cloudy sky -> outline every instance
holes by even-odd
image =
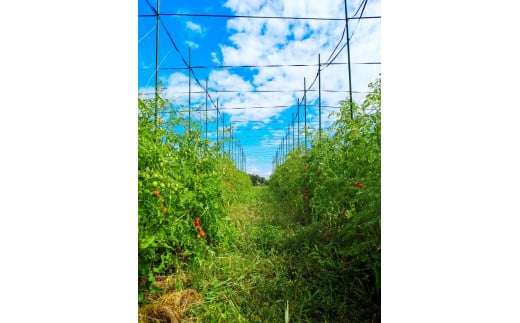
[[[159,77],[164,89],[162,93],[180,107],[187,107],[189,80],[185,62],[189,62],[189,51],[191,47],[191,65],[195,67],[191,82],[191,108],[204,110],[206,97],[197,81],[204,87],[207,78],[211,98],[208,107],[210,116],[214,116],[217,99],[226,127],[232,124],[235,138],[243,148],[248,172],[268,177],[272,171],[273,158],[292,121],[296,117],[298,100],[302,100],[305,79],[307,91],[307,123],[311,131],[318,128],[318,61],[339,63],[321,67],[322,127],[326,128],[333,121],[329,116],[347,95],[349,87],[347,64],[347,53],[345,31],[345,9],[343,0],[254,0],[250,1],[234,0],[223,1],[202,0],[179,2],[161,2],[159,10],[161,14],[159,29]],[[353,99],[359,103],[368,89],[367,85],[380,75],[380,18],[369,19],[353,19],[349,21],[350,51]],[[157,8],[157,0],[139,0],[138,37],[138,85],[140,95],[153,96],[155,82],[156,20],[150,7]],[[368,17],[381,16],[379,0],[347,0],[349,17]],[[339,20],[305,19],[268,19],[198,16],[196,15],[337,18]],[[208,138],[216,138],[216,125],[210,122]],[[193,112],[194,118],[199,122],[204,122],[204,114]],[[241,66],[245,65],[258,67],[221,68],[223,66]],[[300,121],[303,129],[303,106],[300,111]],[[286,65],[311,65],[307,66],[290,66]]]

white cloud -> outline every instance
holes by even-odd
[[[194,48],[196,48],[194,49],[199,48],[199,44],[196,43],[191,41],[185,41],[185,44],[189,47]]]
[[[220,52],[211,52],[212,62],[219,65],[317,64],[320,53],[322,64],[328,59],[340,39],[345,26],[343,21],[254,19],[237,18],[227,20],[228,43],[219,44]],[[219,107],[231,117],[231,121],[245,121],[237,124],[237,132],[246,127],[261,131],[269,128],[285,109],[273,106],[294,106],[298,98],[302,98],[305,77],[309,88],[317,73],[317,65],[307,67],[261,67],[253,69],[250,75],[237,74],[230,70],[212,70],[209,76],[209,89],[241,91],[237,93],[218,93]],[[342,18],[344,14],[344,0],[297,1],[291,0],[228,0],[224,5],[235,14],[251,15],[307,17],[327,17]],[[355,33],[350,43],[351,63],[372,62],[380,62],[380,19],[352,20],[349,25],[350,33]],[[322,92],[322,105],[336,106],[347,97],[348,83],[347,65],[330,65],[321,72],[321,89],[344,92]],[[380,65],[361,65],[351,64],[353,91],[367,91],[369,82],[373,82],[380,72]],[[168,79],[166,93],[184,104],[187,102],[187,94],[178,94],[188,90],[188,74],[175,73]],[[268,135],[261,136],[256,149],[275,152],[285,133],[285,129],[279,129],[276,123]],[[248,172],[266,176],[271,172],[270,158],[267,166],[261,163],[248,164]],[[369,1],[363,16],[380,15],[380,1]],[[186,28],[201,35],[205,34],[205,28],[188,20]],[[322,111],[322,121],[329,123],[335,119],[328,117],[330,113],[338,110],[324,107]],[[307,101],[309,105],[317,103],[318,91],[307,92]],[[308,122],[317,120],[317,107],[308,107]],[[357,0],[349,5],[349,14],[352,15],[363,0]],[[204,102],[205,94],[192,94],[192,103]],[[346,47],[337,58],[335,62],[347,62],[347,52]],[[280,93],[250,92],[261,90],[282,90],[287,92]],[[365,94],[353,94],[354,101],[361,101]],[[194,80],[192,80],[192,91],[200,91]],[[267,107],[260,109],[241,109],[248,107]],[[197,44],[187,41],[192,47],[197,48]],[[317,80],[312,89],[319,89]],[[264,122],[251,124],[252,120]],[[338,49],[346,42],[344,38]]]
[[[318,64],[318,53],[323,64],[329,57],[340,38],[345,26],[343,21],[252,19],[239,18],[228,20],[227,27],[231,44],[220,46],[224,65],[314,64]],[[230,0],[224,4],[237,14],[252,15],[310,17],[341,17],[344,12],[343,1],[337,0],[309,1],[302,3],[289,0],[255,1],[246,1]],[[316,65],[309,67],[286,67],[276,68],[262,67],[255,69],[252,80],[246,80],[257,90],[299,90],[303,89],[303,78],[307,79],[307,88],[315,78],[317,71]],[[380,21],[362,20],[356,28],[357,23],[353,22],[349,24],[356,31],[351,43],[351,62],[380,62],[379,31]],[[227,95],[223,96],[223,105],[239,107],[256,106],[294,105],[297,97],[302,97],[303,92],[289,93],[272,94],[258,93],[247,93]],[[321,83],[324,90],[344,91],[348,89],[347,67],[343,65],[331,65],[322,71]],[[380,65],[352,65],[352,83],[354,91],[366,91],[368,83],[378,77]],[[277,117],[282,109],[231,110],[229,113],[244,118],[268,118]],[[346,97],[346,92],[340,93],[322,92],[322,104],[336,106]],[[337,57],[336,62],[347,62],[346,49]],[[369,12],[376,12],[379,4],[372,4],[365,9],[365,15]],[[308,101],[318,98],[318,92],[308,92]],[[352,5],[356,10],[362,0]],[[360,100],[362,95],[354,95],[354,100]],[[322,118],[330,113],[324,108]],[[318,90],[317,81],[311,89]]]
[[[218,59],[217,54],[216,52],[211,52],[212,62],[218,65],[221,65],[221,61]]]
[[[190,30],[202,35],[203,34],[204,34],[203,28],[199,25],[195,23],[191,22],[193,21],[188,21],[186,24],[186,28],[188,28]]]

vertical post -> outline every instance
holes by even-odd
[[[282,140],[279,147],[280,154],[279,157],[279,162],[281,165],[281,163],[283,159],[283,138]]]
[[[287,130],[286,137],[286,147],[287,145],[286,149],[287,153],[286,155],[288,155],[290,152],[290,128],[289,125]]]
[[[350,97],[349,101],[350,105],[350,109],[351,119],[353,119],[352,95],[352,93],[351,74],[350,53],[349,36],[348,21],[348,17],[347,4],[346,0],[344,0],[345,12],[346,33],[347,45],[347,61],[348,67],[349,85],[349,89]]]
[[[297,100],[297,119],[298,127],[297,125],[298,135],[298,149],[300,146],[300,102],[298,97]]]
[[[228,146],[228,153],[230,157],[231,161],[232,159],[232,148],[233,132],[231,127],[231,123],[230,126],[230,133],[229,138],[230,140]]]
[[[294,125],[294,115],[292,115],[292,123],[291,121],[292,125],[292,148],[294,151],[295,144],[295,140]]]
[[[318,138],[320,142],[321,140],[321,64],[320,53],[318,59],[319,60],[318,69],[318,78],[319,84],[318,82],[319,94],[319,119]]]
[[[307,116],[306,113],[307,109],[306,86],[306,79],[304,76],[304,146],[306,150],[307,148]]]
[[[225,149],[225,145],[224,141],[225,135],[224,130],[225,132],[225,117],[223,112],[222,115],[222,150],[224,155]]]
[[[205,111],[205,134],[206,140],[208,137],[208,77],[206,77],[206,94]]]
[[[157,0],[157,6],[156,27],[156,35],[155,62],[155,105],[154,118],[156,126],[157,126],[158,122],[158,115],[157,117],[158,111],[158,74],[159,64],[158,60],[159,46],[159,26],[160,4],[160,0]]]
[[[282,147],[281,145],[282,153],[282,160],[284,160],[286,155],[285,154],[285,138],[286,137],[282,138]]]
[[[216,110],[217,110],[216,125],[216,136],[217,144],[218,146],[219,136],[219,118],[218,120],[219,114],[219,101],[217,97]]]
[[[285,160],[287,155],[286,144],[286,137],[285,138],[284,136],[282,145],[283,157],[284,162]]]
[[[189,49],[189,50],[188,73],[189,71],[189,92],[188,109],[189,117],[188,127],[191,132],[191,46]]]

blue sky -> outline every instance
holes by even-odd
[[[164,15],[161,20],[167,28],[160,24],[159,33],[159,77],[164,87],[163,94],[177,106],[186,106],[188,101],[188,71],[165,69],[185,66],[166,32],[167,29],[184,58],[188,62],[190,46],[192,50],[192,65],[215,67],[221,65],[270,65],[317,64],[320,53],[322,63],[327,60],[340,41],[338,50],[346,43],[345,37],[340,42],[345,26],[345,21],[297,20],[171,16]],[[194,69],[195,75],[204,87],[207,78],[213,104],[219,98],[219,107],[224,114],[226,126],[233,124],[235,138],[243,148],[248,172],[268,177],[272,171],[272,160],[297,110],[297,100],[303,98],[304,78],[307,82],[307,89],[316,76],[317,66],[299,67],[215,68]],[[201,0],[197,1],[161,1],[160,14],[177,13],[337,18],[344,18],[344,0],[303,1],[283,0],[231,0],[225,1]],[[381,66],[355,63],[380,62],[380,19],[350,20],[349,25],[352,84],[353,92],[366,92],[368,83],[374,81],[380,73]],[[139,17],[138,22],[138,83],[139,93],[144,96],[154,95],[155,47],[155,17]],[[348,85],[347,65],[331,65],[321,71],[322,105],[336,108],[347,95]],[[317,128],[318,112],[318,81],[307,95],[307,122],[312,131]],[[380,16],[380,1],[368,0],[362,16]],[[322,107],[322,127],[327,127],[334,119],[328,115],[338,109]],[[351,0],[347,3],[350,18],[361,7],[363,0]],[[191,99],[192,107],[204,107],[205,95],[192,93]],[[145,0],[138,0],[139,14],[150,14],[154,13]],[[346,48],[337,56],[335,63],[347,63],[347,52]],[[209,138],[215,138],[215,124],[209,124]],[[191,91],[202,91],[192,77]],[[361,102],[363,93],[353,93],[354,101]],[[152,6],[157,7],[157,0],[149,0]],[[253,92],[281,90],[284,92]],[[196,119],[203,116],[192,113]],[[211,92],[216,90],[237,92]],[[215,109],[210,101],[209,109]],[[300,116],[303,127],[303,112]]]

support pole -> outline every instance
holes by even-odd
[[[217,112],[216,123],[216,130],[217,128],[216,135],[217,144],[218,146],[219,136],[219,118],[218,120],[219,116],[219,101],[217,97],[216,108]]]
[[[320,142],[321,140],[321,60],[320,55],[319,53],[318,60],[318,79],[319,97],[319,119],[318,138]]]
[[[230,126],[230,133],[229,138],[230,140],[228,146],[228,153],[230,157],[231,160],[233,160],[232,157],[232,144],[233,136],[233,132]]]
[[[298,141],[298,149],[300,146],[300,102],[298,97],[297,100],[297,119]]]
[[[189,61],[188,65],[189,79],[189,91],[188,110],[189,116],[188,121],[188,128],[191,132],[191,71],[192,73],[191,66],[191,46],[189,49]]]
[[[205,136],[207,140],[208,138],[208,79],[206,76],[206,94],[205,111]]]
[[[155,124],[157,127],[158,123],[158,76],[159,64],[158,60],[159,50],[159,26],[160,4],[160,0],[157,0],[157,6],[156,27],[156,35],[155,62],[155,107],[154,116]]]
[[[294,125],[294,115],[292,115],[292,123],[291,121],[292,127],[292,148],[294,151],[295,144],[295,140]]]
[[[290,127],[288,127],[286,134],[286,157],[289,153],[290,151]]]
[[[347,45],[347,55],[348,73],[349,87],[350,99],[349,97],[350,109],[351,119],[353,119],[352,95],[352,93],[351,74],[350,53],[349,36],[348,21],[348,17],[347,4],[346,0],[344,0],[345,12],[346,33]]]
[[[304,76],[304,145],[306,150],[307,148],[307,110],[307,106],[306,89],[306,79]]]
[[[225,149],[225,145],[224,141],[225,135],[224,130],[225,132],[225,117],[223,113],[222,114],[222,150],[224,155]]]

